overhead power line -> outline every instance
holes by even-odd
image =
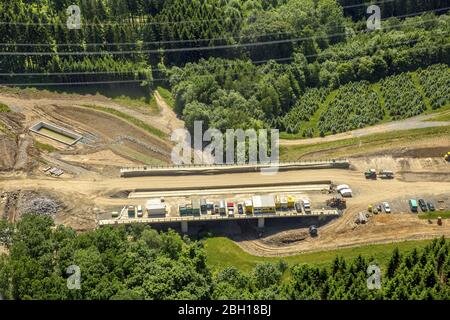
[[[164,49],[140,50],[105,51],[90,51],[68,52],[38,52],[34,51],[30,52],[10,52],[4,51],[0,52],[0,56],[80,56],[85,55],[89,56],[102,55],[112,55],[135,54],[143,54],[158,53],[194,51],[205,51],[223,49],[233,49],[243,47],[251,47],[269,45],[286,43],[297,42],[306,40],[323,39],[348,35],[344,32],[329,35],[293,38],[279,40],[263,41],[247,43],[240,43],[228,45],[207,46],[195,47],[172,48]],[[404,25],[402,24],[398,24],[387,27],[381,30],[388,30]],[[357,33],[361,34],[372,32],[372,31],[365,30]],[[415,24],[419,24],[427,21],[419,21]],[[430,11],[426,11],[422,13],[432,12]],[[434,20],[427,20],[432,21]]]
[[[118,71],[102,71],[70,72],[47,72],[37,73],[27,72],[23,73],[19,72],[0,73],[0,76],[54,76],[77,75],[97,75],[120,74],[132,74],[141,72],[146,69],[134,69],[136,70]],[[378,45],[373,46],[368,49],[384,48],[393,46],[397,46],[420,42],[420,39],[412,39],[410,40],[397,42],[386,46]],[[271,61],[281,62],[286,61],[293,60],[293,57],[286,57],[284,58],[279,58],[267,59],[263,60],[251,61],[251,63],[256,64],[262,64]],[[325,56],[331,54],[328,52],[323,52],[318,54],[304,55],[308,58],[321,56]],[[166,69],[158,69],[151,68],[151,72],[160,71],[165,71]],[[229,63],[222,66],[226,67],[234,65],[234,63]],[[445,33],[439,33],[439,35],[447,34]],[[174,67],[179,67],[177,66],[171,66]],[[182,66],[178,68],[183,68]]]
[[[136,83],[140,83],[148,79],[143,79],[139,80],[133,79],[135,80],[129,80],[107,81],[100,81],[78,82],[62,82],[56,83],[52,82],[48,83],[0,83],[0,86],[12,86],[10,87],[28,86],[32,87],[39,86],[70,86],[74,85],[78,86],[83,85],[106,84]],[[286,61],[295,59],[292,57],[286,57],[288,58],[272,59],[265,61],[267,62],[273,60],[282,60]],[[167,77],[163,78],[150,79],[148,80],[158,81],[171,80]],[[311,57],[325,55],[329,53],[318,53],[320,54],[307,55],[304,57]],[[415,51],[422,50],[429,48],[430,47],[420,47],[411,49]],[[351,58],[347,60],[350,61],[362,56],[362,55]],[[208,77],[212,75],[199,75],[196,77]],[[234,73],[237,75],[244,75],[251,73]],[[450,46],[450,44],[443,45],[439,45],[439,47],[446,47]],[[379,48],[382,46],[375,46],[369,49]]]
[[[65,43],[61,44],[43,43],[0,43],[0,47],[1,46],[9,47],[7,46],[24,47],[74,47],[78,46],[87,47],[112,46],[136,46],[140,45],[144,46],[151,45],[177,44],[182,43],[193,43],[210,41],[229,40],[233,39],[233,40],[258,37],[273,36],[291,35],[297,33],[292,31],[291,32],[287,32],[269,33],[253,35],[243,35],[235,36],[231,35],[219,37],[211,38],[187,39],[172,40],[150,41],[123,42],[111,43]],[[423,11],[405,15],[395,16],[382,20],[384,21],[395,17],[400,18],[407,17],[425,13],[450,9],[450,7],[446,7],[448,8],[443,8],[432,11]]]

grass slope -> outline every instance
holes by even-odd
[[[160,95],[169,106],[173,109],[175,104],[175,100],[173,97],[172,93],[168,90],[162,87],[158,86],[157,89]]]
[[[94,105],[83,105],[83,107],[84,107],[111,114],[123,119],[148,132],[152,134],[161,138],[166,138],[167,136],[165,133],[154,127],[146,123],[139,119],[133,117],[125,113],[112,108]]]
[[[11,112],[10,108],[6,105],[2,103],[0,103],[0,112],[6,112],[4,113],[8,112]]]
[[[320,133],[318,129],[318,123],[321,115],[326,111],[328,107],[337,95],[339,88],[330,92],[325,101],[310,119],[310,120],[306,122],[302,122],[302,131],[296,134],[288,133],[284,132],[280,133],[280,138],[285,139],[300,139],[305,138],[302,133],[310,128],[314,129],[314,137],[319,137]],[[408,73],[411,77],[413,83],[415,87],[420,94],[423,101],[427,108],[422,114],[426,114],[437,113],[450,109],[450,103],[438,109],[434,110],[431,107],[429,99],[425,96],[423,87],[421,85],[418,77],[417,72],[413,71]],[[392,121],[392,117],[388,113],[385,100],[380,89],[381,85],[380,81],[372,84],[370,86],[377,94],[380,104],[385,111],[385,115],[383,119],[376,124],[384,123]],[[437,121],[446,121],[450,115],[447,115],[447,117],[440,120],[434,120]]]
[[[432,240],[408,241],[385,244],[377,244],[348,248],[325,251],[313,252],[283,257],[268,257],[254,256],[244,251],[235,243],[227,238],[219,237],[205,239],[205,247],[207,255],[207,264],[216,271],[220,270],[226,267],[235,267],[244,272],[248,272],[252,270],[256,264],[264,262],[276,262],[282,260],[286,261],[290,265],[300,264],[304,263],[319,266],[328,266],[336,256],[340,256],[350,260],[360,255],[373,258],[382,267],[386,267],[393,250],[397,248],[402,252],[409,252],[415,248],[422,249]]]
[[[386,145],[393,147],[396,145],[402,145],[428,138],[435,137],[446,137],[450,136],[450,126],[444,126],[442,127],[436,127],[415,129],[389,132],[370,135],[357,138],[352,138],[328,142],[306,145],[280,146],[280,159],[284,161],[295,161],[312,153],[323,152],[327,152],[327,157],[334,158],[332,157],[349,156],[368,152],[374,150],[379,147],[386,147]]]
[[[440,211],[437,211],[433,212],[421,213],[417,216],[421,219],[436,219],[439,217],[441,217],[443,219],[449,219],[450,217],[450,211],[446,211],[438,212]]]

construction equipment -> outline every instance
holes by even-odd
[[[364,212],[360,212],[358,215],[358,216],[355,222],[358,224],[364,224],[368,222],[368,214],[367,214]]]
[[[318,235],[318,231],[316,226],[314,225],[313,225],[309,227],[309,232],[312,237],[316,237]]]
[[[364,174],[367,180],[368,179],[377,179],[377,173],[375,169],[369,169],[369,170],[364,173]]]
[[[344,209],[346,208],[346,200],[341,198],[335,197],[330,199],[329,198],[326,202],[326,205],[333,208]]]
[[[374,205],[370,204],[368,206],[368,212],[372,212],[373,210],[373,206]]]
[[[392,171],[388,170],[381,170],[379,173],[380,178],[383,179],[393,179],[394,177],[394,173]]]
[[[448,153],[444,155],[444,159],[449,162],[450,162],[450,152],[446,152]]]

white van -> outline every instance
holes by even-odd
[[[352,197],[352,190],[348,188],[340,190],[340,193],[342,197]]]
[[[306,213],[309,212],[307,213],[311,212],[311,205],[309,200],[304,200],[302,201],[303,205],[303,208],[305,213]]]
[[[348,185],[344,184],[340,185],[339,184],[336,188],[337,191],[340,192],[342,191],[340,190],[346,189],[350,189],[350,187]]]

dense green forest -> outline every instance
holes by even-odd
[[[160,233],[145,225],[135,225],[129,228],[103,228],[77,235],[73,230],[62,225],[55,227],[51,218],[34,215],[26,215],[15,226],[9,225],[4,221],[0,221],[0,242],[9,249],[9,255],[0,255],[0,295],[7,299],[450,299],[450,241],[443,238],[434,240],[422,250],[415,250],[401,255],[398,250],[394,250],[386,269],[382,270],[381,289],[371,290],[367,287],[367,267],[375,262],[371,257],[358,257],[350,262],[338,257],[327,267],[316,267],[303,264],[290,266],[281,260],[277,263],[260,263],[250,273],[244,273],[232,266],[213,272],[207,264],[202,242],[183,237],[172,231]],[[80,269],[81,288],[69,290],[67,286],[67,268],[71,265],[77,265]]]
[[[419,114],[429,109],[435,110],[448,103],[448,67],[426,69],[432,65],[450,64],[448,1],[383,0],[377,1],[355,0],[114,0],[0,0],[0,83],[42,85],[51,83],[64,84],[68,87],[83,83],[100,82],[96,87],[116,87],[124,91],[129,87],[142,85],[147,94],[157,85],[169,87],[176,99],[175,110],[190,128],[193,120],[204,120],[207,126],[218,128],[251,128],[275,127],[293,135],[308,137],[328,134]],[[367,32],[367,6],[372,3],[380,5],[383,29]],[[69,30],[66,24],[68,16],[66,10],[72,3],[81,6],[81,29]],[[399,74],[419,69],[423,70],[418,74]],[[365,98],[361,109],[355,104]],[[440,91],[434,91],[436,78]],[[355,93],[361,96],[347,99]]]

